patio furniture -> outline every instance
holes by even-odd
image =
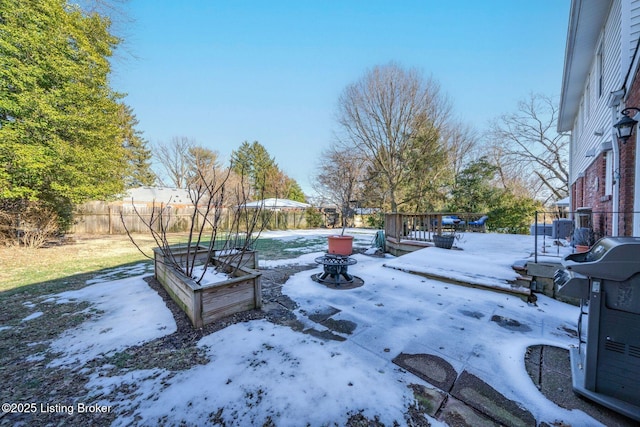
[[[456,225],[461,223],[462,221],[461,219],[454,215],[450,215],[452,216],[443,216],[442,219],[442,224],[445,225]]]
[[[432,227],[438,232],[445,230],[455,230],[459,228],[457,227],[463,226],[465,222],[461,220],[461,219],[454,215],[449,215],[439,216],[432,220]]]
[[[324,269],[323,273],[316,274],[316,280],[322,283],[327,282],[337,285],[341,283],[349,283],[353,282],[354,278],[352,275],[348,274],[348,266],[356,264],[357,260],[348,256],[333,254],[327,254],[323,256],[315,258],[316,263],[323,265]],[[341,275],[345,279],[341,280]]]
[[[486,228],[485,224],[489,217],[485,215],[475,221],[469,221],[468,223],[468,227],[470,231],[478,231],[485,232]]]

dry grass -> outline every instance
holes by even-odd
[[[0,384],[4,385],[0,391],[0,401],[16,403],[32,402],[69,405],[86,398],[86,386],[92,368],[103,366],[101,361],[85,365],[88,370],[51,368],[46,365],[56,356],[48,350],[49,343],[63,332],[99,314],[88,302],[59,303],[47,300],[46,295],[87,286],[87,280],[105,270],[132,264],[147,260],[126,236],[77,236],[71,242],[40,249],[0,247],[0,326]],[[113,366],[114,375],[122,370],[156,368],[178,371],[207,361],[195,344],[204,334],[203,330],[193,330],[187,318],[157,284],[150,285],[163,297],[174,314],[178,328],[178,332],[143,345],[133,347],[107,358],[105,363]],[[70,417],[54,413],[38,413],[14,413],[0,412],[0,425],[26,425],[39,426],[62,425],[77,426],[110,424],[116,414]],[[137,243],[150,255],[155,243],[149,236],[134,236]],[[40,316],[28,321],[23,320],[34,312],[36,306]],[[170,240],[180,242],[185,240],[185,235],[174,235]]]
[[[86,279],[85,275],[105,269],[137,262],[145,261],[146,259],[131,242],[126,235],[106,236],[83,235],[70,238],[63,244],[57,244],[38,249],[19,247],[0,247],[0,292],[24,289],[27,286],[62,281],[73,282],[75,277],[80,276]],[[156,246],[151,237],[147,235],[135,235],[135,240],[147,254],[152,255],[152,248]],[[186,240],[184,235],[177,234],[171,237],[177,242]]]
[[[86,302],[59,303],[47,300],[44,295],[87,286],[86,281],[102,270],[139,262],[145,259],[125,236],[79,236],[71,243],[40,249],[0,248],[0,316],[0,326],[9,327],[0,330],[0,402],[72,405],[76,402],[93,402],[85,387],[91,376],[99,369],[102,375],[120,375],[138,369],[164,369],[174,373],[210,362],[197,343],[202,337],[234,323],[262,318],[302,331],[302,326],[291,312],[281,308],[270,311],[253,310],[224,318],[201,329],[194,329],[186,316],[154,279],[148,278],[149,286],[158,292],[172,312],[177,326],[177,332],[144,344],[127,348],[108,357],[95,359],[82,366],[71,369],[50,368],[46,365],[57,356],[49,351],[49,343],[63,332],[100,314]],[[63,413],[0,413],[0,425],[27,425],[37,427],[61,425],[69,426],[110,425],[117,415],[114,411],[108,414],[80,414],[70,417]],[[276,302],[282,301],[281,287],[290,275],[306,269],[307,265],[263,271],[263,297],[269,306],[279,306]],[[112,399],[116,408],[121,400],[129,400],[137,391],[135,385],[121,387],[101,398]],[[346,426],[380,426],[376,419],[371,420],[358,413],[351,416]],[[149,252],[156,245],[149,236],[136,236],[136,242]],[[27,321],[22,320],[34,312],[35,303],[42,316]],[[172,236],[176,243],[185,240],[185,236]],[[221,414],[221,409],[212,407],[212,414]],[[264,426],[274,425],[268,418]],[[413,420],[425,419],[421,416]]]

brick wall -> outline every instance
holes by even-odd
[[[636,149],[638,130],[638,126],[636,126],[632,135],[629,139],[626,144],[620,144],[620,162],[619,166],[620,184],[620,211],[627,212],[632,212],[634,207],[635,178],[636,153]],[[640,68],[636,72],[625,106],[640,107]],[[633,219],[631,214],[621,214],[619,224],[620,235],[632,235],[633,229]]]
[[[604,153],[600,153],[587,169],[576,187],[582,192],[581,205],[576,204],[576,208],[581,207],[590,207],[594,213],[592,217],[592,224],[596,237],[600,237],[612,234],[611,215],[603,213],[613,211],[613,202],[610,196],[606,196],[606,162]]]
[[[620,154],[618,171],[614,171],[614,177],[619,190],[619,210],[618,234],[630,236],[633,234],[633,220],[635,181],[636,149],[638,130],[637,125],[627,143],[613,141],[619,144]],[[571,188],[573,204],[572,210],[581,207],[591,207],[594,212],[613,212],[613,199],[605,194],[606,176],[606,163],[604,154],[600,153],[587,169],[582,177],[578,178]],[[594,231],[602,235],[612,235],[611,216],[594,214],[593,221]],[[640,69],[637,70],[625,106],[640,108]]]

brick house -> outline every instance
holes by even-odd
[[[568,28],[558,123],[558,130],[562,132],[571,131],[569,175],[570,185],[570,211],[589,212],[591,224],[597,236],[612,235],[640,235],[640,165],[638,161],[637,125],[627,142],[618,139],[614,126],[621,118],[623,109],[640,105],[640,0],[572,0]],[[635,110],[628,115],[640,121],[640,114],[635,117]]]

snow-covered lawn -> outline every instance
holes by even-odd
[[[294,314],[309,327],[322,330],[322,326],[309,320],[307,315],[332,309],[340,310],[331,318],[354,322],[357,326],[344,342],[322,340],[264,320],[235,324],[201,339],[198,345],[205,350],[210,362],[177,373],[163,370],[131,370],[119,376],[105,376],[99,368],[91,374],[86,393],[96,404],[109,405],[119,414],[115,425],[156,424],[176,425],[183,421],[190,425],[201,425],[216,419],[236,426],[261,425],[270,419],[278,426],[344,424],[350,415],[359,413],[392,426],[394,419],[403,425],[405,412],[414,399],[409,383],[429,385],[391,362],[400,353],[430,353],[444,358],[460,373],[465,369],[493,386],[506,397],[518,401],[540,421],[560,420],[573,425],[591,425],[595,422],[581,412],[564,410],[546,399],[529,379],[524,366],[524,352],[529,345],[546,344],[567,348],[576,342],[564,329],[577,329],[578,308],[539,295],[537,306],[530,305],[516,296],[452,285],[386,267],[384,263],[405,264],[488,281],[504,279],[513,261],[528,257],[533,248],[533,237],[484,234],[467,234],[457,244],[465,250],[452,251],[430,248],[399,258],[356,255],[357,263],[348,270],[365,281],[363,286],[352,290],[332,290],[310,279],[320,268],[291,276],[281,291],[299,305]],[[50,364],[67,369],[80,369],[83,362],[172,333],[177,328],[168,308],[140,276],[95,283],[83,289],[51,296],[61,302],[74,299],[92,302],[99,313],[90,320],[61,334],[49,347],[61,356]],[[312,238],[336,232],[313,230],[265,233],[265,237],[288,239]],[[312,252],[293,259],[261,262],[262,267],[276,268],[280,265],[310,263],[323,252]],[[373,238],[373,232],[354,231],[357,245],[366,246]],[[494,316],[517,320],[522,327],[509,329],[490,319]],[[125,384],[134,384],[139,388],[134,396],[119,394]]]

